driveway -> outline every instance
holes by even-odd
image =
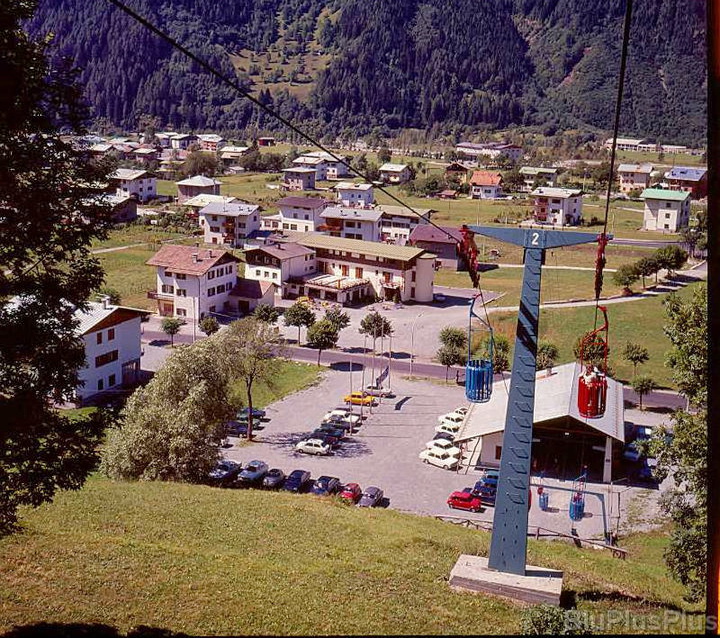
[[[294,452],[294,444],[314,429],[326,411],[342,405],[342,398],[351,388],[358,389],[362,373],[355,366],[352,375],[346,365],[337,363],[336,369],[325,372],[319,384],[274,403],[267,408],[269,420],[251,444],[231,437],[232,446],[224,450],[228,458],[243,462],[259,459],[288,473],[295,469],[309,470],[314,478],[324,475],[336,476],[343,482],[358,482],[363,488],[374,484],[383,489],[391,508],[426,515],[451,515],[491,522],[495,511],[491,506],[476,514],[447,509],[446,499],[451,492],[474,484],[480,475],[475,470],[448,471],[422,463],[418,458],[419,453],[433,436],[438,417],[460,405],[466,405],[463,388],[455,385],[445,386],[442,382],[394,380],[391,386],[398,396],[384,400],[368,414],[362,426],[329,457],[317,457]],[[580,538],[603,537],[603,501],[590,493],[586,499],[585,519],[573,524],[568,515],[571,481],[546,481],[550,496],[550,511],[540,511],[535,488],[528,524],[568,534],[574,528]],[[639,496],[646,505],[657,500],[658,490],[596,485],[588,485],[587,491],[603,495],[607,524],[614,528],[616,523],[618,491],[622,491],[621,500],[622,507]],[[625,513],[621,524],[629,522]]]

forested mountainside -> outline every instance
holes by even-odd
[[[624,0],[373,0],[129,0],[131,5],[178,40],[229,73],[235,72],[243,86],[286,116],[303,122],[317,133],[336,135],[342,132],[357,134],[411,127],[466,135],[479,128],[499,128],[514,124],[539,125],[546,130],[573,128],[607,130],[611,127],[622,31]],[[233,94],[105,0],[40,0],[38,11],[28,28],[36,34],[54,33],[56,45],[83,69],[82,78],[96,115],[127,129],[138,126],[141,116],[156,116],[160,125],[180,129],[231,131],[279,127],[245,100]],[[705,136],[705,0],[635,0],[622,132],[669,142],[702,144]]]

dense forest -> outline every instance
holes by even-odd
[[[456,136],[515,125],[536,126],[548,134],[565,128],[604,132],[611,127],[625,1],[538,0],[278,0],[128,0],[133,7],[178,40],[231,75],[236,72],[230,56],[246,50],[255,61],[252,73],[237,71],[241,86],[283,114],[326,136],[360,135],[373,131],[388,134],[408,126]],[[215,130],[227,133],[281,129],[248,101],[219,84],[163,42],[104,0],[40,0],[37,14],[27,27],[35,34],[53,34],[57,52],[71,57],[79,68],[97,119],[129,130],[149,121],[176,129]],[[622,132],[670,143],[702,144],[705,137],[705,0],[635,0]],[[326,61],[301,96],[291,90],[310,56],[321,56]],[[283,70],[296,63],[292,76]]]

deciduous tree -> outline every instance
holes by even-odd
[[[84,345],[77,333],[78,322],[73,315],[103,282],[102,265],[89,254],[92,240],[104,238],[112,218],[95,185],[105,182],[111,166],[94,162],[86,152],[76,148],[59,133],[85,134],[84,122],[88,112],[83,104],[76,74],[63,60],[50,65],[47,43],[31,39],[21,28],[37,8],[35,1],[23,0],[0,4],[0,77],[6,90],[0,91],[0,303],[0,450],[0,535],[13,529],[21,505],[37,506],[52,499],[58,489],[79,489],[97,460],[96,447],[103,428],[99,418],[71,420],[54,409],[53,403],[74,395],[78,382],[78,371],[85,363]],[[17,296],[17,304],[6,303]]]
[[[449,369],[451,366],[464,364],[466,360],[466,354],[461,350],[455,347],[446,345],[442,345],[437,351],[436,356],[438,362],[446,367],[446,374],[445,381],[448,382]]]
[[[640,276],[635,265],[633,264],[623,264],[613,274],[613,281],[618,285],[623,287],[623,295],[631,295],[632,291],[630,287],[638,280]]]
[[[635,377],[632,382],[632,388],[637,393],[639,401],[639,406],[642,411],[643,408],[643,397],[654,390],[658,387],[657,382],[648,375],[641,375]]]
[[[624,359],[633,365],[633,377],[637,376],[636,375],[638,365],[647,362],[649,359],[649,353],[647,348],[639,344],[630,342],[626,342],[622,355]]]
[[[253,313],[254,318],[269,324],[275,324],[280,315],[280,310],[277,308],[268,304],[259,304],[255,309]]]
[[[171,343],[171,347],[174,347],[174,336],[179,333],[181,328],[184,323],[183,320],[177,317],[164,317],[161,323],[161,327],[162,331],[170,337]]]
[[[344,312],[341,308],[337,307],[326,310],[324,319],[330,321],[335,327],[338,333],[350,325],[350,318],[347,312]]]
[[[550,373],[559,355],[559,348],[553,343],[546,340],[541,340],[538,344],[536,362],[536,370],[547,370],[550,375]]]
[[[304,326],[308,328],[315,323],[316,316],[308,306],[305,303],[297,302],[286,309],[283,317],[285,325],[290,326],[296,326],[298,330],[298,335],[297,344],[300,345],[301,328]]]
[[[667,269],[669,278],[673,276],[675,271],[679,270],[687,261],[688,253],[677,245],[671,244],[658,249],[655,253],[655,257],[657,260],[660,267]]]
[[[198,325],[201,331],[205,334],[209,336],[215,333],[219,330],[220,326],[217,320],[214,316],[208,315],[201,320]]]
[[[320,359],[322,351],[336,346],[339,336],[339,332],[333,322],[327,319],[323,319],[316,322],[308,329],[307,340],[310,347],[318,349],[318,358],[317,365],[320,366]]]
[[[456,348],[462,350],[467,349],[467,335],[464,330],[451,326],[447,326],[441,330],[439,334],[439,338],[442,345]]]
[[[377,310],[369,313],[362,319],[358,330],[360,334],[367,335],[373,339],[373,351],[375,351],[376,342],[378,338],[390,337],[394,332],[391,321],[382,315]]]

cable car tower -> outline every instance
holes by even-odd
[[[524,247],[524,268],[510,385],[495,506],[495,511],[488,567],[494,570],[524,576],[526,572],[528,510],[535,390],[541,278],[541,268],[546,250],[598,241],[603,248],[610,236],[570,231],[548,230],[536,228],[506,228],[482,226],[470,226],[463,230]],[[474,259],[469,258],[469,267],[477,267]]]

